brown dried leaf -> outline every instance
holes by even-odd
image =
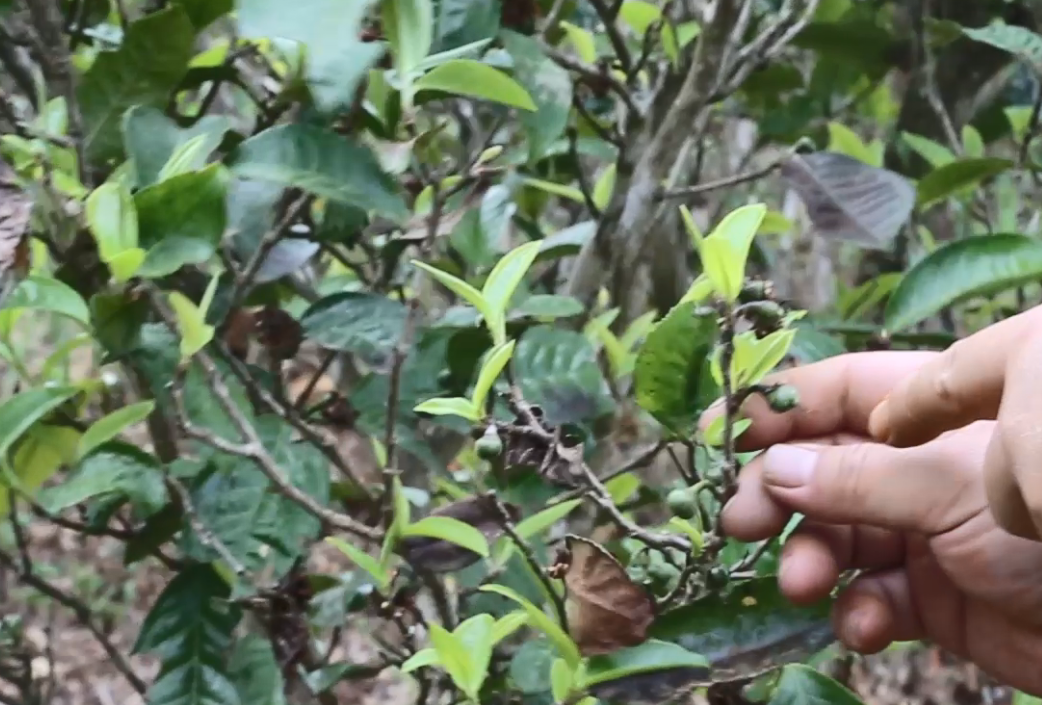
[[[451,542],[425,537],[414,536],[403,539],[399,545],[399,551],[409,563],[420,569],[436,573],[452,572],[468,567],[481,558],[478,554]],[[430,516],[442,516],[456,519],[477,529],[491,542],[502,534],[502,517],[494,494],[484,494],[450,503],[431,512]],[[511,522],[517,521],[520,517],[520,508],[508,503],[500,502]]]
[[[655,618],[655,605],[650,593],[630,578],[622,564],[602,546],[588,539],[570,534],[565,537],[565,553],[552,570],[563,578],[566,589],[566,612],[569,632],[583,656],[605,655],[623,648],[637,646],[648,639],[648,630]]]
[[[303,340],[303,331],[300,323],[288,313],[282,309],[268,306],[264,308],[255,315],[255,325],[259,340],[266,350],[271,358],[280,361],[293,358],[297,353]]]
[[[871,249],[886,249],[909,217],[915,204],[915,187],[901,175],[883,168],[871,166],[846,155],[832,152],[819,152],[808,154],[793,154],[781,164],[782,177],[803,202],[814,227],[825,237],[849,241]]]

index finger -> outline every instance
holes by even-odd
[[[764,380],[764,384],[787,384],[798,391],[799,403],[795,409],[784,413],[772,412],[763,397],[753,396],[742,407],[744,416],[752,421],[752,426],[736,441],[739,451],[757,450],[778,443],[819,437],[839,433],[867,435],[869,415],[899,381],[911,374],[939,354],[926,351],[879,351],[842,355],[804,366],[796,367],[773,374]],[[722,403],[718,402],[703,414],[700,425],[703,429],[723,411]]]
[[[1007,365],[1030,333],[1032,325],[1037,325],[1042,308],[1036,308],[993,325],[957,342],[925,364],[915,373],[897,385],[889,396],[871,415],[869,430],[872,437],[892,445],[905,447],[924,443],[948,431],[965,426],[974,421],[995,418],[1002,398]]]

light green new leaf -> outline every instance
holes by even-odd
[[[424,413],[437,416],[450,415],[456,415],[473,422],[480,421],[482,414],[481,409],[475,407],[471,399],[460,397],[436,398],[427,400],[415,406],[414,411],[418,413]]]
[[[375,580],[378,590],[382,593],[386,591],[391,582],[391,575],[377,560],[360,549],[337,537],[326,537],[326,541],[337,548],[357,566],[366,572]]]
[[[712,420],[703,433],[703,438],[706,444],[718,448],[723,447],[725,439],[724,438],[726,419],[726,415],[719,415]],[[738,419],[733,422],[732,427],[732,440],[736,439],[750,427],[753,422],[749,419]]]
[[[706,239],[720,238],[728,241],[734,249],[738,258],[737,265],[739,269],[738,276],[743,279],[747,259],[753,241],[763,222],[766,217],[768,209],[765,204],[759,203],[744,206],[736,209],[723,218]]]
[[[495,348],[487,356],[479,374],[472,397],[472,404],[474,409],[479,410],[484,409],[488,394],[501,373],[509,361],[513,353],[516,342],[512,340]]]
[[[491,643],[494,646],[514,633],[519,629],[527,624],[529,620],[528,614],[523,610],[518,610],[507,614],[497,620],[496,621],[491,631]]]
[[[122,180],[107,182],[97,187],[86,200],[85,211],[87,224],[97,243],[101,260],[108,263],[116,256],[129,249],[137,247],[139,235],[137,213],[133,198],[129,189]]]
[[[446,516],[429,516],[407,526],[403,532],[403,536],[421,536],[443,540],[453,543],[487,558],[490,552],[488,542],[484,535],[476,528],[457,519]]]
[[[559,183],[532,177],[523,177],[523,184],[533,187],[551,194],[572,200],[579,203],[585,203],[585,199],[581,190],[578,188]]]
[[[484,295],[468,283],[450,274],[418,260],[413,260],[412,264],[430,275],[440,283],[458,296],[465,300],[477,310],[488,323],[490,316],[490,307]]]
[[[115,438],[127,428],[141,422],[151,414],[155,406],[155,401],[146,400],[116,410],[103,417],[89,427],[83,434],[79,441],[77,454],[80,459],[99,446]]]
[[[595,41],[593,35],[587,30],[569,22],[565,21],[561,21],[559,25],[565,32],[568,40],[581,60],[589,64],[595,63],[597,59],[597,53]]]
[[[418,651],[401,665],[399,670],[403,673],[410,673],[421,668],[440,665],[440,660],[439,655],[436,649],[430,647]]]
[[[191,138],[183,144],[178,146],[159,172],[157,180],[162,181],[168,178],[193,171],[204,165],[211,148],[209,135],[200,134]]]
[[[840,123],[832,121],[828,125],[829,138],[828,151],[837,152],[851,157],[871,166],[880,166],[877,162],[875,155],[872,151],[853,130]]]
[[[598,179],[593,189],[592,198],[594,204],[598,209],[602,210],[607,207],[613,194],[616,180],[616,164],[612,163],[606,168]]]
[[[168,294],[169,302],[174,311],[181,337],[180,348],[181,361],[186,362],[212,340],[215,332],[214,326],[205,323],[205,311],[196,305],[182,293],[174,291]]]
[[[476,694],[471,691],[472,675],[472,668],[469,655],[458,637],[433,621],[429,627],[429,636],[438,656],[438,661],[452,679],[456,686],[473,700],[476,699]]]
[[[487,278],[482,291],[482,296],[487,305],[488,323],[493,335],[494,342],[498,345],[504,344],[506,338],[505,325],[505,318],[511,299],[520,283],[534,262],[541,247],[541,241],[531,241],[512,250],[499,260]]]
[[[752,333],[735,336],[735,351],[732,361],[732,376],[737,386],[748,386],[757,384],[781,362],[789,351],[796,334],[796,329],[774,331],[760,340]]]
[[[707,238],[700,247],[700,255],[702,262],[703,271],[717,294],[726,301],[730,303],[736,301],[741,291],[743,279],[743,269],[740,257],[728,241],[720,239],[711,239]]]
[[[555,504],[519,522],[516,527],[516,533],[522,538],[531,538],[549,529],[569,514],[582,503],[582,499],[573,499]]]
[[[481,591],[497,594],[512,600],[520,605],[528,614],[531,625],[544,633],[555,645],[560,653],[571,666],[576,667],[582,659],[577,647],[567,633],[552,619],[537,606],[510,588],[497,584],[488,584],[480,587]]]
[[[662,16],[662,10],[651,2],[644,0],[625,0],[620,9],[618,15],[621,20],[630,26],[637,35],[643,36],[651,25],[658,21]]]
[[[564,703],[569,701],[569,697],[575,683],[575,669],[568,664],[563,658],[557,658],[552,663],[550,672],[551,692],[555,702],[560,703]]]
[[[468,662],[468,681],[463,689],[476,703],[478,694],[488,674],[488,669],[495,644],[494,640],[495,618],[489,614],[480,614],[469,618],[458,625],[454,632],[457,641],[462,646]]]
[[[985,155],[985,147],[983,139],[979,131],[971,125],[967,124],[962,127],[961,135],[964,153],[968,156],[975,158],[983,158]]]
[[[416,92],[424,90],[433,90],[495,102],[533,112],[537,109],[531,97],[523,87],[507,75],[487,64],[469,59],[456,59],[440,65],[415,82],[413,87]]]
[[[947,147],[935,141],[917,134],[902,131],[901,138],[903,142],[936,169],[956,161],[956,155]]]
[[[924,208],[946,198],[964,193],[983,181],[1007,170],[1014,165],[1011,160],[999,158],[987,157],[983,158],[968,158],[955,161],[935,169],[922,178],[917,185],[917,200],[920,208]]]
[[[404,111],[412,111],[414,90],[412,84],[423,60],[427,57],[431,49],[434,37],[434,20],[432,0],[382,0],[382,26],[391,46],[395,59],[395,67],[402,84],[402,102]]]

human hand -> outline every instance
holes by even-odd
[[[994,422],[980,422],[917,447],[895,448],[868,440],[868,415],[896,382],[938,357],[930,353],[883,352],[843,356],[776,374],[770,381],[793,385],[800,393],[801,405],[787,414],[773,414],[761,399],[751,399],[744,409],[753,424],[739,440],[739,450],[769,449],[740,471],[738,492],[723,510],[723,528],[730,536],[749,542],[779,535],[795,511],[806,517],[783,548],[779,577],[781,591],[796,604],[824,599],[837,585],[841,572],[857,569],[863,571],[840,595],[832,613],[837,636],[851,649],[864,653],[878,652],[894,641],[926,639],[973,662],[1002,681],[1027,692],[1042,692],[1042,545],[1002,531],[990,513],[981,469]],[[706,424],[719,410],[707,413]]]
[[[996,419],[983,464],[985,484],[992,512],[1000,525],[1015,535],[1042,540],[1042,373],[1042,306],[989,327],[957,343],[929,361],[898,385],[871,415],[869,426],[871,437],[898,447],[917,445],[937,437],[941,433],[981,419]]]

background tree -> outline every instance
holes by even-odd
[[[721,536],[718,514],[748,456],[735,451],[744,399],[761,394],[779,414],[799,405],[794,390],[763,381],[773,369],[869,347],[939,347],[1039,300],[1042,254],[1031,196],[1037,185],[1042,38],[1035,34],[1037,3],[819,0],[297,0],[9,0],[0,6],[0,703],[135,702],[191,704],[380,701],[431,703],[659,703],[694,693],[713,702],[857,702],[859,661],[834,646],[826,602],[795,608],[775,588],[780,539],[749,546]],[[720,396],[728,413],[700,431],[699,414]],[[376,683],[395,683],[395,693],[362,695]]]

